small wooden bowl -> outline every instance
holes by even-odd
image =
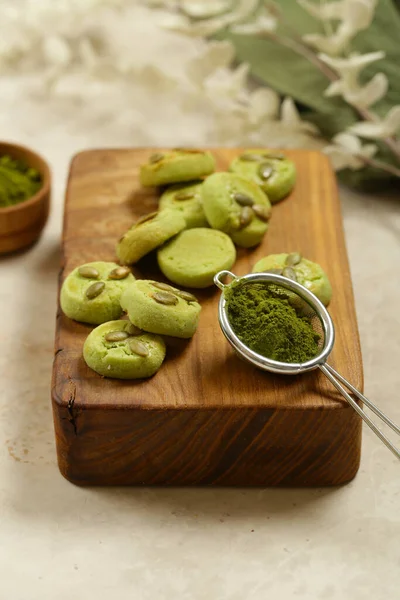
[[[26,147],[0,141],[0,156],[7,155],[25,162],[31,167],[35,168],[42,175],[42,186],[34,196],[20,203],[10,207],[0,208],[0,254],[12,252],[26,247],[34,243],[39,238],[48,218],[50,202],[51,176],[50,169],[46,161],[40,156]]]

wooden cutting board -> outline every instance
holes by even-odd
[[[82,357],[82,347],[91,327],[69,320],[58,308],[52,390],[52,399],[59,466],[62,474],[73,483],[100,485],[142,484],[205,485],[272,485],[301,486],[341,484],[352,479],[359,468],[362,422],[319,371],[297,376],[272,375],[258,370],[238,358],[226,341],[218,326],[217,309],[220,292],[215,288],[196,292],[203,307],[198,331],[190,342],[174,339],[169,340],[166,362],[153,378],[140,381],[120,381],[102,378],[87,367]],[[298,179],[292,195],[274,207],[269,231],[260,246],[253,250],[239,250],[233,272],[246,275],[257,260],[269,253],[297,251],[321,264],[330,278],[335,293],[329,309],[337,328],[337,339],[329,362],[360,390],[363,386],[362,365],[352,287],[335,178],[327,158],[317,152],[294,150],[286,153],[297,165]],[[139,187],[139,167],[155,149],[90,150],[77,155],[72,162],[66,198],[60,281],[77,265],[94,260],[115,260],[115,243],[136,218],[157,208],[157,191]],[[153,255],[143,260],[134,271],[137,276],[163,279],[157,268]],[[218,170],[226,170],[239,149],[216,149]]]

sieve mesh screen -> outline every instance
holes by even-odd
[[[254,290],[258,290],[263,289],[263,298],[267,296],[271,298],[282,300],[285,304],[289,304],[295,311],[298,317],[305,319],[311,326],[313,330],[319,337],[317,344],[319,352],[324,348],[325,336],[323,324],[318,312],[315,307],[311,303],[307,301],[294,291],[287,288],[283,285],[268,281],[259,282],[245,281],[244,280],[230,286],[230,290],[227,296],[229,302],[236,293],[240,292],[243,285],[246,285],[247,291],[252,288],[248,286],[257,286]],[[229,316],[229,309],[228,312],[228,318],[233,329],[235,332],[235,327]],[[262,299],[260,302],[260,311],[265,310]],[[287,322],[282,322],[282,328],[287,328]],[[279,361],[290,363],[280,358]],[[260,330],[260,335],[263,333]]]

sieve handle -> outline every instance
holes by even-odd
[[[342,376],[334,369],[329,365],[325,363],[325,366],[335,378],[339,380],[343,384],[356,396],[373,412],[394,431],[400,436],[400,427],[398,426],[388,417],[374,404],[352,385]]]
[[[397,433],[400,434],[400,428],[396,425],[377,407],[360,392],[355,388],[343,377],[328,365],[319,365],[319,368],[357,413],[396,457],[400,460],[400,452],[369,417],[349,394],[341,384],[342,383],[347,387],[378,416]]]
[[[215,275],[213,280],[215,285],[221,290],[225,290],[223,289],[229,284],[224,284],[222,280],[223,278],[228,277],[232,278],[232,280],[236,280],[237,276],[228,270],[222,270]]]

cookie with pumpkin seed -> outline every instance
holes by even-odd
[[[144,332],[125,320],[114,320],[103,324],[95,328],[88,336],[84,344],[83,351],[84,360],[89,367],[102,376],[119,379],[130,379],[147,378],[155,374],[161,366],[166,354],[166,345],[160,336]]]
[[[173,210],[167,209],[159,212],[150,213],[142,217],[132,225],[132,226],[122,237],[119,241],[116,250],[118,258],[122,264],[126,265],[135,263],[141,258],[162,244],[181,231],[186,228],[186,221],[180,212]]]
[[[201,191],[202,181],[171,185],[160,197],[159,206],[160,209],[173,209],[179,211],[184,216],[186,223],[186,228],[209,227],[203,208]]]
[[[196,331],[200,315],[201,307],[196,297],[192,294],[164,283],[151,280],[138,280],[126,289],[121,299],[121,303],[132,324],[146,331],[159,334],[183,338],[191,338]]]
[[[66,278],[63,283],[60,294],[60,305],[65,315],[74,320],[95,325],[111,320],[119,318],[123,312],[120,303],[120,298],[123,291],[135,279],[128,267],[111,262],[96,261],[82,265],[74,269]]]
[[[202,188],[202,194],[204,210],[208,221],[212,228],[220,230],[228,234],[237,245],[248,248],[257,245],[262,239],[268,228],[268,224],[271,214],[271,205],[268,198],[258,185],[233,173],[218,172],[208,177],[204,182]]]
[[[329,303],[332,296],[332,288],[328,276],[319,264],[305,258],[298,252],[274,254],[266,256],[258,261],[254,266],[252,270],[253,273],[269,271],[286,276],[295,280],[317,296],[326,307]]]
[[[208,175],[214,172],[215,168],[215,160],[211,152],[193,149],[178,148],[165,152],[158,152],[151,155],[147,163],[141,166],[140,171],[140,181],[143,186],[157,186],[182,182],[191,181]]]
[[[296,178],[296,168],[294,162],[287,158],[283,153],[269,149],[250,149],[245,151],[233,160],[229,167],[229,170],[259,185],[268,196],[272,204],[277,203],[288,195],[292,190],[295,184]]]

